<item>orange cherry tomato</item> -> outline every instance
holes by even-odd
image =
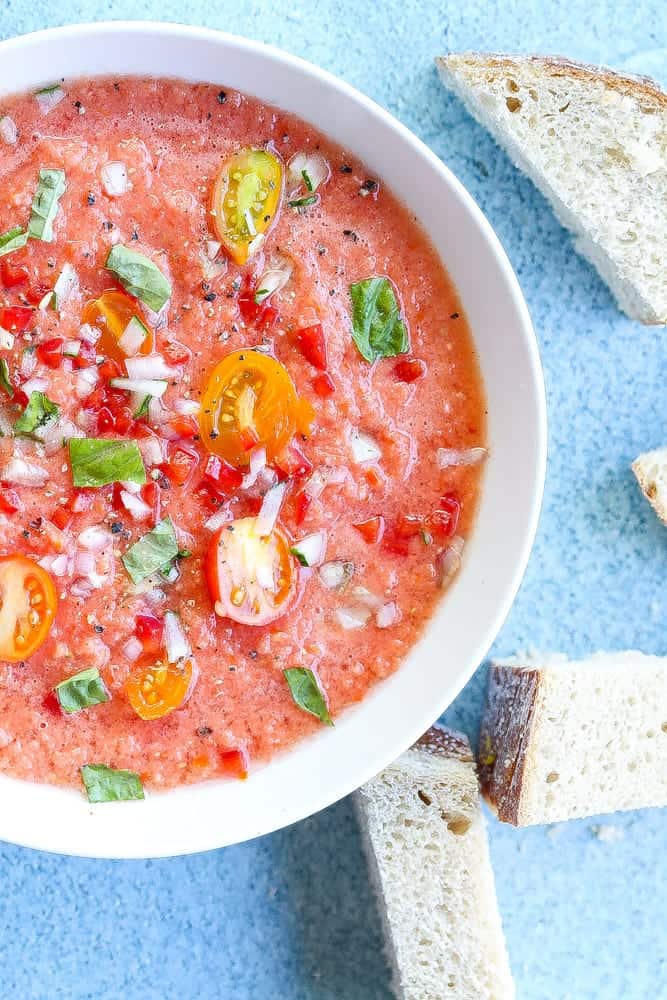
[[[101,335],[96,345],[98,352],[116,360],[122,362],[126,356],[118,342],[132,320],[137,320],[145,329],[146,333],[138,353],[149,354],[153,351],[154,341],[153,334],[146,324],[144,316],[136,300],[123,292],[116,290],[110,290],[105,292],[97,299],[88,303],[83,310],[82,322],[101,330]]]
[[[246,148],[233,155],[222,167],[217,177],[212,196],[211,213],[217,235],[228,255],[239,265],[244,265],[263,242],[261,237],[266,234],[275,221],[282,193],[283,167],[277,156],[269,150]]]
[[[303,401],[299,400],[293,383],[285,367],[273,357],[251,349],[241,349],[226,356],[213,371],[203,396],[199,420],[203,444],[209,451],[220,456],[234,467],[247,466],[251,449],[260,444],[265,446],[268,462],[278,455],[304,423]]]
[[[53,579],[49,573],[32,560],[22,555],[0,556],[0,660],[15,662],[27,659],[42,646],[51,628],[57,608],[57,594]]]
[[[257,518],[247,517],[224,525],[214,537],[206,557],[205,570],[209,590],[217,615],[247,625],[264,625],[284,614],[291,602],[295,584],[294,564],[289,552],[289,543],[280,530],[275,528],[269,536],[260,536],[256,529]]]
[[[158,663],[138,668],[130,676],[126,683],[126,691],[130,704],[139,717],[147,721],[159,719],[179,708],[183,705],[192,687],[195,674],[193,660],[187,659],[175,664]]]

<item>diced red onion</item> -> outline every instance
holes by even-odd
[[[148,519],[152,513],[151,507],[142,499],[138,496],[134,496],[126,490],[121,490],[120,495],[121,502],[134,520],[141,521]]]
[[[106,194],[111,197],[121,196],[129,190],[132,186],[128,176],[127,167],[125,163],[120,161],[110,161],[102,167],[100,173],[103,186]]]
[[[63,553],[56,556],[52,555],[44,556],[39,562],[40,565],[54,576],[60,578],[66,574],[68,566],[68,556]]]
[[[109,529],[102,525],[92,525],[82,531],[78,537],[78,544],[84,548],[92,552],[100,552],[112,542],[112,535]]]
[[[31,487],[44,485],[48,480],[49,476],[48,472],[39,466],[28,462],[21,458],[14,456],[9,461],[4,467],[0,473],[0,479],[13,484]]]
[[[437,463],[440,469],[458,466],[467,466],[476,464],[484,460],[488,453],[486,448],[480,447],[475,447],[467,450],[438,448],[436,454]]]
[[[33,350],[25,350],[22,355],[19,370],[21,376],[27,379],[33,374],[37,365],[37,361],[36,352]]]
[[[126,327],[118,341],[118,345],[120,349],[126,357],[134,357],[139,351],[146,337],[146,333],[141,323],[134,318]]]
[[[298,550],[308,567],[317,567],[322,563],[326,555],[327,541],[327,533],[323,530],[304,537],[294,544],[294,548]]]
[[[1,327],[0,328],[0,349],[6,350],[10,350],[14,347],[15,337],[10,332]]]
[[[288,165],[288,182],[290,191],[294,191],[303,184],[309,192],[315,192],[319,186],[327,181],[330,175],[330,168],[324,157],[318,153],[299,152],[293,156]],[[311,188],[307,187],[303,174],[304,170],[307,174],[311,183]]]
[[[209,531],[214,532],[233,519],[231,512],[228,509],[222,508],[209,517],[204,523],[203,527]]]
[[[362,586],[355,586],[350,593],[350,597],[357,603],[362,606],[369,608],[373,610],[381,607],[383,602],[381,598],[374,594],[366,588]]]
[[[149,355],[142,355],[132,358],[127,358],[125,363],[129,378],[133,380],[140,379],[159,380],[170,379],[181,374],[179,369],[168,365],[164,358],[159,353]]]
[[[270,535],[277,521],[286,491],[287,486],[284,482],[278,484],[267,491],[263,500],[262,506],[256,519],[256,533],[262,537]]]
[[[131,481],[121,481],[120,484],[123,490],[133,495],[139,494],[141,491],[141,485],[135,482]]]
[[[464,546],[464,539],[459,536],[453,536],[447,549],[440,553],[437,558],[436,565],[438,572],[438,580],[439,586],[444,587],[453,577],[459,571],[461,563],[461,556]]]
[[[342,628],[346,630],[350,630],[360,628],[365,626],[370,618],[371,612],[368,608],[358,607],[346,607],[335,609],[335,615]]]
[[[353,563],[349,561],[336,560],[325,563],[319,567],[318,573],[321,581],[327,589],[342,591],[354,574],[355,568]]]
[[[249,470],[243,478],[242,485],[242,489],[247,489],[254,485],[258,476],[266,465],[266,450],[262,445],[251,450],[249,458]]]
[[[122,651],[129,662],[135,662],[141,655],[143,651],[143,647],[141,641],[135,636],[131,636],[125,643],[122,648]]]
[[[36,99],[42,114],[46,115],[64,99],[65,94],[61,87],[58,86],[35,94]]]
[[[382,452],[375,440],[367,434],[354,428],[350,435],[350,445],[354,462],[358,464],[363,464],[369,462],[375,462],[381,458]]]
[[[8,145],[16,145],[18,140],[18,129],[14,121],[10,117],[6,115],[0,118],[0,138]]]
[[[180,660],[188,658],[192,653],[191,648],[179,618],[174,612],[166,611],[164,617],[164,640],[166,649],[167,659],[169,663],[175,663]]]
[[[154,427],[161,427],[169,418],[169,412],[164,406],[159,397],[151,397],[148,406],[148,417],[150,425]]]
[[[13,423],[4,407],[0,407],[0,434],[2,437],[9,438],[13,437],[14,432],[13,429]]]
[[[79,338],[88,343],[94,345],[102,334],[100,329],[89,324],[83,324],[79,330]]]
[[[62,270],[54,285],[53,294],[55,297],[55,308],[60,309],[62,305],[70,299],[78,289],[79,285],[78,277],[72,265],[66,262],[63,266]]]
[[[43,392],[47,389],[49,384],[47,380],[41,377],[35,377],[27,380],[21,387],[23,391],[28,396],[33,392]]]
[[[284,254],[277,253],[273,255],[268,265],[257,282],[257,291],[255,295],[255,301],[259,304],[268,300],[270,296],[284,287],[287,283],[293,271],[293,262]]]
[[[376,612],[376,623],[378,628],[387,628],[392,626],[399,619],[399,613],[397,605],[393,602],[387,602],[380,607]]]
[[[138,439],[137,443],[143,458],[145,465],[150,466],[160,465],[164,460],[164,456],[162,446],[160,439],[151,435],[148,437]]]
[[[95,573],[96,567],[95,554],[91,551],[79,550],[76,555],[74,568],[76,573],[86,578],[91,578]]]
[[[90,395],[95,387],[100,378],[98,370],[95,366],[78,371],[75,380],[74,387],[75,393],[78,399],[83,399]]]
[[[180,398],[173,401],[172,406],[174,411],[182,415],[194,416],[198,414],[201,408],[199,402],[195,400]]]

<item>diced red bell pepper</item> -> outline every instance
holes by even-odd
[[[106,358],[99,367],[98,370],[101,378],[106,381],[110,381],[111,379],[120,377],[122,373],[121,367],[114,359]]]
[[[412,383],[424,377],[427,372],[427,366],[423,360],[416,358],[404,358],[397,362],[394,368],[394,374],[397,380],[407,383]]]
[[[240,430],[239,435],[241,446],[246,452],[250,451],[260,443],[260,439],[258,434],[254,427],[248,426]]]
[[[384,519],[380,514],[360,522],[354,523],[353,526],[361,535],[368,544],[375,544],[381,539],[384,532]]]
[[[21,333],[33,328],[36,321],[36,311],[33,307],[15,306],[0,308],[0,327],[9,332],[16,333]]]
[[[166,422],[165,426],[168,432],[179,438],[188,439],[192,438],[199,434],[199,427],[198,423],[194,417],[186,415],[176,415]]]
[[[73,515],[70,509],[66,506],[60,506],[56,508],[51,517],[51,521],[56,527],[62,531],[69,527],[73,520]]]
[[[25,291],[25,297],[28,302],[33,305],[39,305],[45,297],[52,289],[49,285],[40,282],[32,285]]]
[[[37,345],[36,352],[38,358],[41,363],[52,369],[56,369],[60,367],[63,359],[63,348],[64,342],[62,338],[54,337]]]
[[[317,396],[321,398],[328,398],[334,394],[335,390],[335,384],[327,372],[321,372],[312,379],[312,386]]]
[[[210,455],[207,460],[204,472],[204,482],[216,492],[225,496],[241,486],[243,479],[243,473],[230,465],[218,456]]]
[[[71,359],[75,369],[81,369],[91,367],[96,363],[96,353],[95,348],[91,344],[82,341],[77,355]]]
[[[402,537],[411,538],[418,536],[424,529],[425,519],[418,515],[411,515],[401,514],[397,519],[394,528],[397,534]]]
[[[326,343],[323,328],[320,322],[309,326],[298,329],[295,334],[295,340],[302,354],[308,362],[321,371],[325,371],[327,367],[327,360]]]
[[[51,690],[44,698],[42,702],[43,707],[52,715],[62,717],[63,713],[55,691]]]
[[[266,303],[257,303],[255,299],[256,291],[254,281],[250,276],[246,276],[237,300],[242,319],[247,323],[255,326],[265,331],[271,329],[278,322],[279,314],[276,308]]]
[[[248,770],[249,764],[247,756],[244,751],[237,749],[232,750],[220,750],[218,754],[219,765],[219,769],[222,774],[242,780],[245,780],[248,776]]]
[[[21,285],[27,282],[30,277],[30,272],[27,266],[23,264],[17,264],[4,257],[0,264],[0,280],[6,289],[10,289]]]
[[[163,621],[151,613],[139,613],[135,620],[135,635],[141,642],[145,653],[157,654],[161,651],[164,627]]]
[[[13,488],[5,487],[0,490],[0,511],[6,514],[13,514],[22,510],[23,506],[17,492]]]
[[[151,508],[152,512],[153,524],[157,525],[160,520],[161,510],[161,491],[157,482],[150,481],[142,487],[141,494],[142,498]]]
[[[396,530],[394,525],[386,527],[382,540],[382,548],[388,552],[396,555],[407,556],[410,550],[410,538],[403,535]]]
[[[313,470],[313,464],[301,451],[296,445],[292,444],[283,450],[273,464],[281,480],[288,478],[298,478],[309,475]]]
[[[92,489],[84,489],[77,489],[74,496],[70,502],[69,506],[74,513],[79,513],[90,510],[94,503],[96,496],[96,491]]]
[[[442,496],[438,507],[431,515],[429,519],[429,526],[433,532],[442,538],[450,537],[456,533],[461,513],[461,500],[457,493],[452,491]]]
[[[189,349],[177,341],[170,341],[162,346],[162,352],[169,364],[174,365],[184,364],[190,359],[191,353]]]
[[[199,455],[194,449],[185,447],[179,444],[170,447],[167,461],[158,466],[172,484],[180,486],[185,484],[189,480],[199,463]]]
[[[306,492],[303,491],[296,495],[295,506],[295,519],[297,525],[301,525],[305,519],[312,502],[312,497]]]
[[[105,433],[114,430],[115,426],[115,419],[113,414],[107,406],[102,406],[97,413],[97,429],[98,433]]]

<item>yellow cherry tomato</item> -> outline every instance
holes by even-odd
[[[268,232],[275,220],[280,202],[283,180],[283,167],[277,156],[269,150],[246,148],[233,155],[222,167],[217,176],[212,196],[211,213],[217,235],[228,255],[239,265],[244,265],[263,241],[256,238]]]
[[[192,686],[194,670],[193,660],[188,659],[175,664],[165,664],[159,663],[137,668],[130,676],[126,683],[126,693],[131,706],[140,718],[149,721],[161,718],[182,706],[186,699]]]
[[[291,440],[297,428],[303,425],[303,408],[289,374],[283,365],[273,357],[251,349],[241,349],[227,355],[214,369],[202,398],[199,420],[202,440],[206,448],[237,468],[248,465],[250,452],[257,445],[265,446],[268,461],[272,461]]]
[[[120,340],[131,321],[135,318],[146,332],[138,353],[149,354],[153,351],[153,335],[147,325],[137,301],[119,290],[110,290],[105,292],[97,299],[88,303],[83,310],[82,322],[101,330],[101,335],[96,346],[98,353],[122,362],[126,356],[119,344]]]

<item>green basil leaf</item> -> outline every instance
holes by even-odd
[[[172,291],[170,283],[157,266],[148,258],[125,246],[119,244],[110,248],[105,267],[114,273],[127,292],[141,301],[155,312],[159,312],[171,296]]]
[[[40,391],[32,391],[27,407],[14,424],[14,433],[20,435],[32,435],[37,430],[58,417],[59,413],[59,407]]]
[[[110,697],[97,668],[89,668],[69,677],[55,686],[55,692],[62,710],[67,714],[72,714],[89,707],[110,701]]]
[[[126,481],[142,484],[146,483],[146,473],[141,453],[135,441],[121,441],[110,439],[72,438],[68,443],[73,482],[74,487],[97,487],[120,481]]]
[[[14,388],[11,382],[9,366],[6,359],[2,358],[0,361],[0,385],[11,399],[14,397]]]
[[[123,554],[122,560],[126,570],[132,581],[136,584],[167,566],[179,554],[179,547],[176,538],[174,526],[169,516],[161,521],[149,532],[143,536]]]
[[[352,337],[362,357],[370,363],[381,357],[390,357],[409,351],[409,344],[406,326],[401,314],[392,284],[386,277],[372,277],[349,286],[353,307],[352,320]]]
[[[81,767],[81,775],[87,794],[89,802],[98,803],[144,799],[144,792],[141,780],[137,773],[127,770],[116,770],[102,764],[92,764]]]
[[[21,227],[16,227],[0,235],[0,256],[10,253],[25,246],[28,241],[28,233],[22,231]]]
[[[322,723],[333,726],[333,722],[329,713],[326,701],[312,670],[305,668],[294,667],[283,670],[293,699],[298,707],[318,718]]]
[[[59,199],[66,189],[65,172],[58,169],[40,169],[38,186],[33,200],[28,228],[28,236],[47,242],[53,242],[53,222],[57,213]]]

